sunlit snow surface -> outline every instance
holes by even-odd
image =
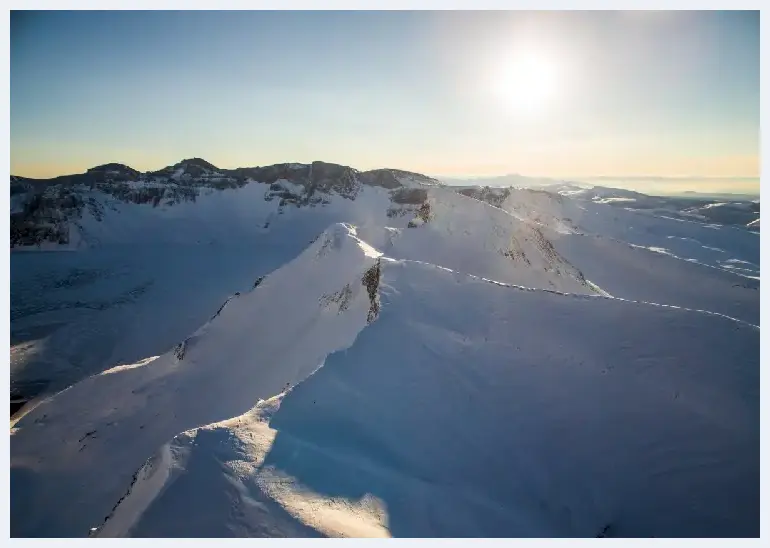
[[[12,382],[48,382],[47,394],[74,385],[39,404],[13,426],[11,436],[11,535],[25,536],[757,536],[759,526],[759,237],[746,229],[665,218],[609,204],[520,190],[496,208],[443,188],[430,188],[431,220],[409,229],[410,216],[386,218],[389,197],[385,189],[369,188],[354,201],[335,198],[327,208],[275,210],[250,184],[161,211],[133,204],[84,230],[97,247],[70,253],[13,253],[12,258]],[[377,272],[374,295],[365,283]]]

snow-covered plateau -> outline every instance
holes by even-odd
[[[416,173],[386,169],[365,172],[321,162],[226,170],[196,158],[147,174],[116,163],[50,181],[11,178],[11,389],[12,409],[10,445],[12,537],[327,537],[755,537],[760,530],[759,202],[683,204],[628,191],[561,184],[536,188],[452,187]]]

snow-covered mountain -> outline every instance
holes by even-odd
[[[712,196],[688,193],[683,196],[650,196],[636,191],[565,181],[534,179],[520,177],[513,180],[510,185],[491,184],[463,186],[458,187],[464,194],[483,196],[488,200],[495,200],[508,195],[511,190],[523,190],[540,191],[564,196],[576,201],[612,205],[620,208],[673,217],[681,219],[730,225],[753,226],[749,224],[759,218],[760,204],[759,199],[752,199],[744,195],[723,194]]]
[[[329,205],[332,196],[354,200],[364,187],[391,189],[421,185],[427,186],[438,185],[438,181],[422,175],[393,169],[381,169],[363,172],[345,166],[320,162],[309,164],[282,164],[252,168],[220,169],[200,158],[192,158],[157,171],[142,173],[122,164],[109,164],[89,169],[86,173],[42,180],[11,176],[11,248],[50,248],[94,246],[104,242],[112,243],[125,235],[113,233],[122,229],[132,232],[126,236],[133,244],[145,236],[151,244],[167,236],[166,220],[183,218],[192,213],[191,223],[195,223],[215,209],[222,215],[244,213],[236,210],[245,198],[248,202],[249,223],[255,213],[260,212],[266,217],[284,213],[287,207],[312,207]],[[130,211],[135,226],[122,226],[111,213],[120,213]],[[201,198],[216,196],[207,202],[226,202],[224,211],[221,203],[216,203],[207,208],[189,207]],[[161,220],[165,230],[150,230],[151,234],[134,234],[133,228],[148,230],[150,224]],[[263,201],[277,203],[267,205],[255,203],[257,195],[261,195]],[[196,242],[193,236],[185,235],[185,243]],[[141,209],[127,206],[144,205]],[[226,193],[222,190],[243,191]]]
[[[759,238],[750,230],[619,205],[611,193],[569,194],[570,189],[454,188],[417,174],[395,170],[362,171],[323,162],[225,170],[197,158],[148,174],[114,163],[74,177],[41,182],[12,178],[12,222],[17,223],[17,249],[70,249],[71,253],[12,253],[11,386],[41,393],[11,424],[11,534],[17,536],[756,536],[759,531]],[[46,226],[69,236],[57,243]]]

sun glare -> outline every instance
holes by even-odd
[[[532,53],[525,53],[505,60],[495,76],[495,92],[512,111],[532,114],[539,113],[548,107],[557,94],[559,86],[559,73],[557,65],[549,58]]]

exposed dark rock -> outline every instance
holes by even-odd
[[[379,186],[388,189],[392,189],[399,188],[401,185],[397,178],[391,170],[381,169],[365,172],[358,175],[363,184],[374,186]]]
[[[426,203],[422,204],[418,210],[417,216],[422,219],[425,223],[429,222],[431,218],[431,209],[430,204],[426,202]]]
[[[332,303],[338,304],[338,313],[342,313],[348,308],[352,295],[352,290],[347,283],[340,291],[330,295],[323,295],[319,300],[322,307],[328,306]]]
[[[377,169],[358,173],[358,178],[363,184],[371,186],[378,186],[390,189],[400,188],[402,185],[398,178],[409,178],[421,183],[438,186],[440,184],[438,180],[417,173],[394,169]]]
[[[504,201],[510,196],[511,190],[510,188],[499,188],[481,187],[479,188],[467,188],[458,190],[459,193],[477,200],[486,202],[496,207],[501,207]]]
[[[362,283],[366,288],[369,296],[370,306],[367,316],[367,323],[371,323],[378,317],[380,309],[380,303],[378,291],[381,273],[381,268],[380,259],[377,259],[374,265],[365,272],[362,278]]]
[[[415,228],[429,222],[432,219],[430,203],[426,202],[417,209],[417,211],[415,220],[410,221],[407,225],[408,228]],[[423,223],[417,223],[416,219],[420,219]]]
[[[179,362],[183,360],[185,355],[187,339],[178,344],[174,349],[174,354],[176,358]]]
[[[417,188],[399,188],[391,194],[391,202],[398,204],[406,204],[419,205],[425,203],[428,197],[427,189]]]

